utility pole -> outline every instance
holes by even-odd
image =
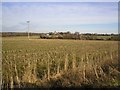
[[[27,21],[28,25],[28,40],[29,38],[29,25],[30,21]]]

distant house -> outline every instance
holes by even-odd
[[[45,34],[48,36],[49,36],[49,33]]]
[[[55,32],[54,30],[54,34],[57,34],[56,30]]]

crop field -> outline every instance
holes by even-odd
[[[54,87],[110,87],[114,86],[115,87],[120,86],[120,77],[119,79],[120,74],[118,62],[118,41],[109,41],[79,40],[70,40],[48,39],[37,39],[33,38],[29,40],[25,37],[5,37],[3,38],[2,39],[2,82],[3,88],[32,88],[41,87],[45,88]]]

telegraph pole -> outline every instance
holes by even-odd
[[[29,38],[29,25],[30,21],[27,21],[28,25],[28,40]]]

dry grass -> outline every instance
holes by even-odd
[[[91,41],[69,40],[35,40],[33,39],[29,40],[22,38],[23,39],[17,38],[3,38],[3,50],[2,48],[3,60],[2,64],[3,72],[3,87],[6,88],[12,88],[19,87],[17,88],[30,87],[85,87],[93,87],[116,86],[120,86],[120,80],[118,76],[120,72],[118,68],[118,42],[116,41]]]

